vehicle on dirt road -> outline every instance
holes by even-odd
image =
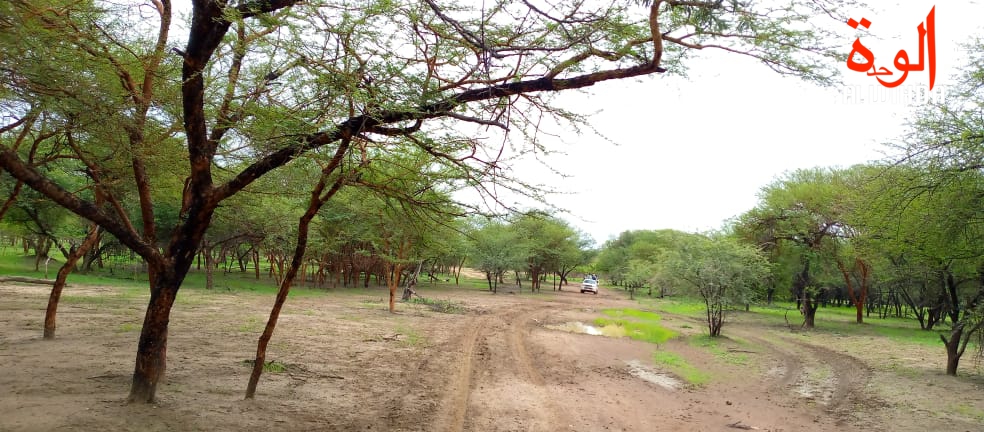
[[[591,292],[594,294],[598,294],[598,280],[591,278],[585,278],[582,283],[581,292],[582,294],[586,292]]]

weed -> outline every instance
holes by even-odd
[[[264,362],[263,369],[264,372],[273,373],[281,373],[287,371],[288,365],[284,363],[279,362],[274,360]],[[242,364],[252,368],[256,361],[252,359],[242,360]]]

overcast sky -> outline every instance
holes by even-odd
[[[599,111],[589,122],[617,146],[589,132],[579,135],[566,133],[551,147],[563,149],[568,155],[551,157],[547,162],[571,177],[553,176],[532,164],[517,167],[522,178],[534,179],[573,194],[555,197],[550,201],[574,214],[565,216],[571,223],[592,235],[599,244],[625,230],[671,228],[686,231],[701,231],[720,227],[722,222],[755,206],[759,189],[786,171],[817,166],[847,166],[885,157],[883,144],[901,134],[903,122],[916,106],[903,100],[904,95],[928,89],[928,72],[911,72],[903,85],[889,90],[864,73],[854,72],[842,64],[844,86],[828,90],[791,78],[782,78],[762,65],[724,53],[709,53],[688,63],[690,78],[654,77],[635,82],[603,83],[590,88],[590,94],[573,93],[562,96],[564,106],[583,113]],[[918,25],[925,21],[935,2],[920,0],[904,2],[872,1],[874,7],[849,11],[854,19],[867,18],[872,24],[860,40],[875,54],[875,64],[890,67],[897,51],[906,49],[912,62],[918,61]],[[934,92],[947,89],[966,55],[957,44],[984,34],[978,21],[984,16],[984,6],[977,2],[940,2],[935,8],[937,65]],[[853,31],[846,25],[845,54],[850,51]]]

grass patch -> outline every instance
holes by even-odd
[[[666,313],[685,316],[700,317],[705,315],[706,307],[704,303],[695,299],[662,299],[650,301],[655,309]]]
[[[131,323],[123,323],[118,326],[116,330],[119,333],[126,333],[131,332],[138,331],[143,327],[137,324]]]
[[[274,360],[264,362],[263,371],[269,373],[279,373],[286,372],[288,368],[288,365]],[[242,364],[249,367],[253,367],[255,363],[255,359],[242,360]]]
[[[688,343],[692,346],[705,349],[710,352],[718,359],[726,363],[741,366],[747,365],[749,360],[747,355],[743,353],[729,351],[726,347],[721,346],[720,342],[717,338],[713,338],[707,335],[699,335],[688,338]]]
[[[948,334],[949,330],[945,326],[929,331],[920,329],[918,322],[912,318],[882,318],[865,316],[863,325],[856,323],[856,312],[854,308],[842,307],[827,307],[818,309],[816,317],[816,327],[810,331],[840,336],[861,336],[884,337],[898,343],[935,347],[940,345],[939,334]],[[750,309],[753,315],[771,324],[784,325],[788,319],[789,324],[798,325],[802,323],[802,317],[794,304],[777,304],[770,306],[754,306]]]
[[[984,410],[979,409],[971,405],[965,403],[961,403],[953,406],[953,411],[962,416],[970,418],[976,420],[980,421],[984,421]]]
[[[657,313],[653,312],[627,308],[622,309],[607,309],[602,311],[602,313],[614,318],[619,318],[630,317],[645,321],[658,321],[662,318]]]
[[[248,317],[246,323],[242,324],[238,329],[240,332],[247,333],[256,333],[260,331],[265,325],[259,318],[253,317]]]
[[[399,340],[404,346],[412,347],[421,346],[427,339],[416,330],[410,327],[401,325],[396,327],[395,332],[405,337]]]
[[[674,353],[665,351],[655,351],[653,354],[653,360],[655,364],[667,369],[677,375],[690,384],[700,386],[710,381],[710,375],[697,369],[688,363],[680,356]]]
[[[410,300],[410,303],[426,305],[432,310],[437,312],[444,313],[460,314],[465,312],[465,308],[459,303],[455,303],[451,300],[429,299],[421,297],[415,297]]]
[[[600,317],[594,320],[594,325],[600,328],[604,335],[618,337],[627,336],[636,340],[640,340],[656,344],[662,343],[677,336],[676,332],[662,326],[657,322],[661,319],[657,313],[632,309],[608,309],[601,312],[613,318]]]
[[[386,301],[381,297],[377,297],[379,298],[365,298],[361,300],[361,303],[366,304],[371,304],[373,305],[378,304],[382,304]]]

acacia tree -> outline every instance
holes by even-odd
[[[62,110],[65,120],[84,112],[69,106],[40,105],[41,99],[76,100],[91,96],[103,98],[111,108],[86,112],[103,120],[82,125],[114,125],[124,133],[82,149],[62,149],[62,157],[90,167],[94,183],[107,189],[107,206],[99,206],[28,162],[22,153],[6,145],[0,148],[0,167],[20,182],[102,228],[147,261],[151,294],[140,336],[129,400],[151,402],[165,370],[169,314],[177,294],[218,206],[262,177],[300,157],[347,153],[353,140],[403,135],[432,157],[462,166],[470,173],[468,184],[489,192],[489,180],[522,193],[526,185],[504,181],[498,145],[474,139],[450,126],[463,122],[513,131],[517,146],[540,147],[537,127],[541,113],[575,121],[579,118],[551,104],[551,93],[587,87],[600,82],[684,70],[681,61],[693,50],[720,49],[756,59],[780,73],[829,83],[838,54],[824,45],[825,35],[808,21],[834,11],[834,0],[796,0],[781,7],[741,2],[656,0],[640,6],[615,3],[590,7],[580,3],[541,6],[502,0],[471,7],[435,0],[420,2],[370,2],[357,9],[336,6],[335,2],[287,0],[192,1],[190,21],[180,28],[188,33],[171,38],[173,12],[170,0],[127,3],[11,0],[0,5],[3,82],[17,89],[3,91],[5,117],[17,124],[35,108]],[[184,182],[174,225],[158,226],[152,190],[161,182]],[[101,85],[83,93],[49,79],[65,68],[75,68],[78,88],[89,89],[87,69],[115,78],[115,86]],[[187,164],[171,164],[181,172],[156,175],[150,169],[165,155],[182,155]],[[124,190],[135,196],[137,224],[119,203]],[[42,33],[65,42],[33,47],[24,45]],[[181,133],[173,149],[165,138]],[[177,39],[185,48],[168,48]],[[129,22],[129,16],[141,16],[140,23]],[[164,96],[175,89],[176,101]]]
[[[804,326],[810,328],[815,327],[815,318],[824,290],[820,275],[825,270],[824,265],[829,261],[833,247],[831,243],[838,241],[846,231],[843,216],[837,207],[846,200],[845,189],[839,179],[843,172],[829,169],[817,168],[793,171],[762,189],[759,204],[753,209],[740,216],[735,227],[736,233],[747,241],[754,241],[756,246],[765,251],[777,250],[786,245],[786,253],[796,253],[798,260],[791,282],[791,290],[804,317]]]
[[[718,235],[713,237],[693,236],[678,244],[676,248],[663,255],[658,265],[658,279],[666,283],[677,285],[697,294],[705,302],[707,326],[711,337],[719,336],[724,323],[727,310],[734,306],[749,304],[768,273],[769,261],[753,246],[740,243],[735,239]]]
[[[489,289],[493,293],[497,293],[498,285],[506,271],[516,268],[521,265],[523,259],[518,240],[515,236],[515,232],[509,229],[507,225],[497,220],[483,220],[477,222],[475,227],[468,233],[470,249],[469,254],[471,265],[485,273]]]

